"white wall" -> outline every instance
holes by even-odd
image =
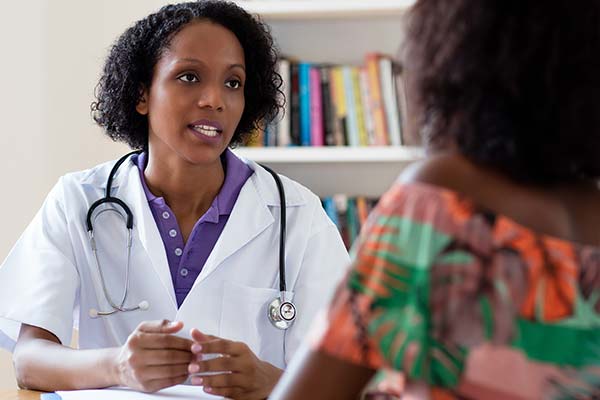
[[[0,115],[1,136],[0,155],[0,208],[2,213],[0,235],[0,260],[4,259],[19,236],[40,206],[46,194],[61,175],[69,171],[83,169],[105,160],[112,159],[128,150],[124,145],[112,143],[92,122],[89,108],[104,56],[113,40],[130,24],[160,6],[165,1],[135,0],[31,0],[24,2],[18,1],[4,2],[0,14]],[[15,387],[9,353],[0,350],[0,388]]]

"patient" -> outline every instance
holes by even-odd
[[[597,182],[600,168],[600,1],[553,1],[419,0],[409,14],[403,60],[412,80],[421,131],[427,143],[429,157],[405,171],[380,201],[355,248],[352,267],[329,310],[303,352],[297,356],[272,394],[272,399],[354,399],[378,370],[390,369],[402,372],[406,379],[405,393],[413,398],[445,399],[460,398],[483,399],[600,398],[600,193]]]

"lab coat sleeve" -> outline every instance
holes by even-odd
[[[75,264],[73,250],[68,229],[67,218],[72,217],[65,214],[62,178],[49,194],[43,205],[10,252],[0,268],[0,345],[10,351],[14,346],[21,322],[42,328],[54,334],[63,344],[70,345],[73,325],[73,312],[79,281],[79,277]]]
[[[349,265],[349,257],[337,228],[328,218],[319,205],[317,212],[320,220],[327,221],[308,240],[307,246],[298,277],[294,289],[294,301],[298,309],[297,317],[292,326],[286,331],[285,346],[285,360],[286,366],[307,334],[312,323],[319,310],[328,305],[338,283],[342,278]]]

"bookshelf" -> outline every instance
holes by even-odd
[[[278,172],[302,183],[321,197],[342,193],[352,196],[378,197],[386,190],[395,179],[403,168],[410,163],[422,158],[423,150],[417,147],[389,147],[323,147],[247,148],[241,147],[234,150],[236,154],[269,166]]]
[[[367,1],[347,0],[245,0],[238,0],[238,4],[250,12],[259,15],[272,29],[272,34],[282,54],[292,56],[305,61],[317,63],[362,64],[366,53],[375,52],[395,55],[402,40],[402,18],[408,8],[413,4],[414,0],[371,0]],[[239,148],[234,151],[242,156],[267,165],[279,172],[300,182],[322,197],[342,193],[352,196],[378,197],[387,189],[405,166],[423,157],[423,149],[412,147],[289,147]]]
[[[412,0],[373,0],[369,1],[339,0],[328,1],[304,0],[295,1],[291,0],[271,0],[265,1],[247,0],[238,2],[244,6],[246,10],[270,20],[288,20],[312,18],[323,18],[370,17],[397,15],[401,15],[415,2]]]

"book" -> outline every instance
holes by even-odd
[[[291,83],[290,106],[290,140],[292,145],[300,145],[300,120],[299,97],[298,65],[296,62],[292,62],[290,66],[290,79]]]
[[[343,74],[343,70],[341,66],[337,66],[330,69],[330,79],[332,90],[331,92],[332,96],[332,103],[334,104],[335,118],[334,132],[335,144],[339,146],[343,146],[348,144],[348,133],[346,129],[347,112],[346,103],[346,98]]]
[[[360,85],[361,101],[364,119],[364,125],[366,130],[366,134],[368,139],[368,145],[377,145],[378,141],[375,134],[374,120],[373,115],[373,111],[371,107],[371,97],[368,80],[368,74],[367,69],[363,67],[359,69],[359,77]]]
[[[327,215],[336,226],[339,231],[340,227],[336,206],[333,197],[329,196],[322,199],[322,204],[325,211]]]
[[[334,105],[330,82],[331,72],[330,67],[322,65],[319,68],[321,80],[322,113],[325,143],[326,145],[331,146],[336,145],[336,128],[335,124],[336,122]]]
[[[407,146],[418,146],[422,145],[422,139],[419,133],[417,118],[410,106],[408,95],[409,90],[408,85],[409,79],[407,79],[406,72],[401,69],[400,66],[396,66],[394,84],[395,82],[396,97],[399,105],[402,127],[402,143]]]
[[[376,145],[388,145],[389,143],[388,137],[389,137],[387,126],[386,110],[384,108],[383,100],[381,92],[381,84],[379,66],[379,55],[375,53],[368,53],[365,57],[365,64],[367,69],[371,109],[373,117],[373,121],[376,140]]]
[[[274,147],[278,145],[277,140],[277,128],[274,122],[269,122],[265,124],[263,132],[263,146],[266,147]]]
[[[392,69],[392,60],[388,57],[379,57],[379,65],[381,88],[381,92],[386,113],[389,139],[389,143],[394,146],[399,146],[403,144],[401,138],[400,116],[396,99],[396,94],[394,90],[394,75]]]
[[[351,73],[354,97],[355,106],[354,111],[356,115],[356,124],[358,135],[358,142],[360,146],[369,146],[369,140],[366,128],[365,121],[362,97],[361,93],[360,80],[360,75],[359,68],[355,67],[351,67]]]
[[[348,224],[347,215],[348,203],[348,199],[346,195],[342,194],[337,194],[333,196],[333,200],[335,205],[338,221],[338,225],[337,225],[346,248],[349,249],[352,244],[349,239]]]
[[[347,201],[347,212],[346,210],[347,218],[347,230],[349,247],[351,247],[354,242],[358,236],[359,230],[360,230],[358,214],[357,215],[356,198],[348,198]]]
[[[318,67],[312,65],[309,72],[310,86],[310,142],[311,146],[324,146],[324,135],[322,105],[321,82],[321,75]]]
[[[282,85],[280,90],[283,94],[283,98],[284,104],[283,109],[277,124],[277,139],[276,141],[278,146],[289,146],[291,143],[291,129],[290,125],[291,103],[291,86],[290,61],[282,57],[278,62],[278,72],[282,79]]]
[[[310,70],[311,66],[310,63],[302,62],[298,64],[299,100],[300,135],[300,146],[311,146],[311,138],[310,93]]]
[[[354,90],[354,80],[351,66],[342,66],[344,93],[345,91],[346,109],[347,113],[346,118],[347,145],[352,146],[359,146],[360,144],[359,131],[357,118],[356,101],[356,96]]]

